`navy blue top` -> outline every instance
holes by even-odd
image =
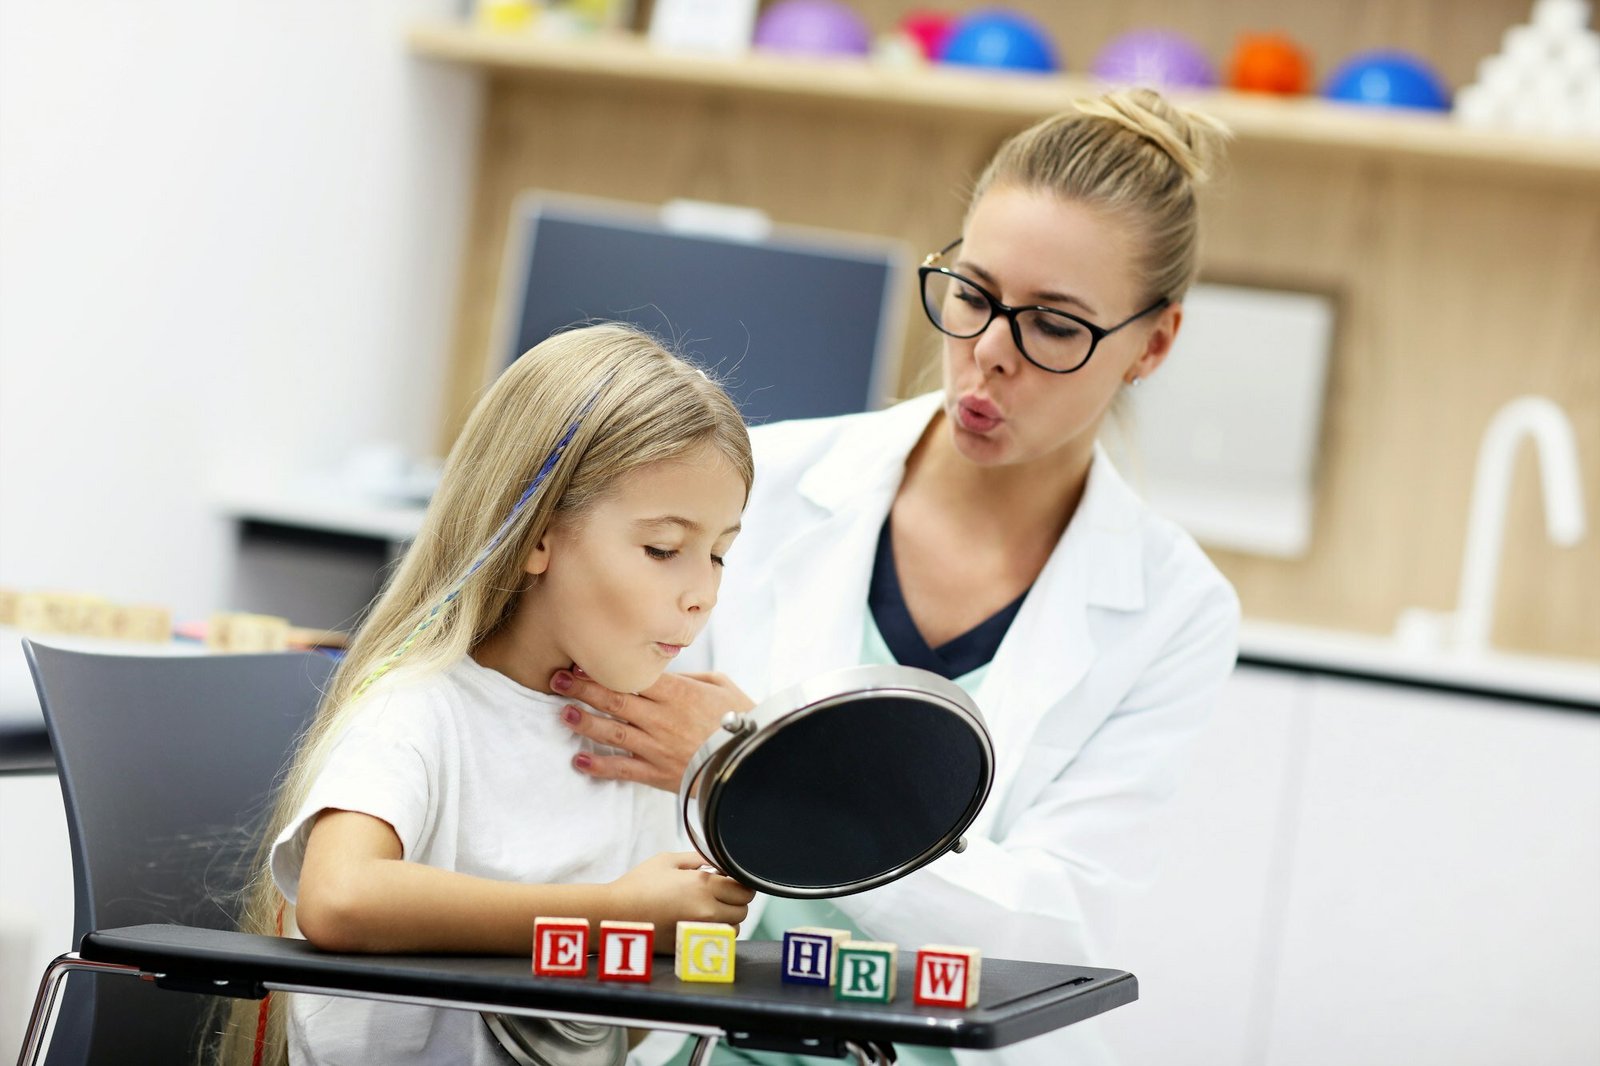
[[[952,681],[990,663],[1030,590],[1026,590],[1013,601],[971,629],[936,648],[929,646],[909,613],[899,581],[893,553],[890,521],[887,517],[880,532],[868,594],[868,607],[884,641],[898,663],[931,671]]]

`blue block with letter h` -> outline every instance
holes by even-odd
[[[830,986],[836,981],[836,962],[838,946],[850,938],[850,933],[845,930],[816,927],[798,927],[785,932],[783,938],[783,964],[781,974],[784,983]]]

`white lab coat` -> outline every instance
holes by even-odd
[[[1186,534],[1145,507],[1098,450],[1081,504],[1006,634],[975,697],[994,739],[997,772],[989,801],[967,834],[968,847],[882,889],[834,900],[867,934],[910,950],[929,942],[975,946],[991,957],[1117,967],[1095,947],[1119,895],[1154,875],[1153,813],[1173,793],[1189,749],[1235,659],[1238,605],[1232,588]],[[867,615],[866,593],[879,533],[903,476],[905,459],[938,409],[939,396],[930,394],[878,413],[770,425],[754,430],[757,478],[706,638],[710,662],[757,699],[814,674],[858,663]],[[1090,1022],[985,1055],[957,1052],[961,1066],[1064,1066],[1112,1061]]]

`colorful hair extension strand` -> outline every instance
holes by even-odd
[[[392,654],[375,668],[355,691],[355,697],[359,697],[394,667],[408,651],[419,635],[433,624],[438,616],[454,602],[467,583],[500,545],[520,514],[549,476],[578,430],[583,420],[611,379],[609,374],[587,399],[504,520],[474,560],[454,583],[443,599],[432,608]]]

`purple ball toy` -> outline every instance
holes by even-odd
[[[766,11],[757,22],[754,35],[754,46],[765,50],[803,54],[846,54],[865,55],[871,52],[871,32],[854,10],[836,0],[782,0]]]
[[[1099,79],[1116,84],[1162,88],[1205,88],[1217,84],[1216,71],[1204,53],[1194,42],[1176,32],[1157,30],[1127,32],[1108,43],[1093,61],[1092,72]]]

